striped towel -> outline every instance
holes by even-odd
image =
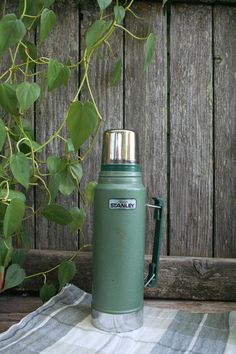
[[[23,318],[20,323],[13,326],[7,331],[0,335],[0,354],[17,354],[22,353],[26,354],[37,353],[63,354],[76,353],[90,354],[97,353],[115,353],[126,354],[130,353],[143,354],[149,353],[166,354],[190,353],[201,354],[216,354],[225,353],[236,354],[236,312],[217,314],[203,314],[177,310],[160,309],[144,306],[144,324],[142,328],[130,332],[114,334],[101,331],[95,328],[91,324],[90,310],[91,296],[73,285],[67,285],[61,292],[35,311]]]

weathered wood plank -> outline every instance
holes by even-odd
[[[123,84],[122,80],[117,86],[111,86],[110,82],[116,61],[121,58],[123,60],[123,37],[121,33],[114,33],[109,42],[112,48],[113,53],[110,52],[107,45],[103,45],[102,49],[94,57],[91,61],[89,72],[89,79],[96,103],[103,118],[99,134],[97,138],[91,153],[85,161],[83,166],[84,170],[84,176],[81,185],[83,190],[87,182],[92,181],[97,181],[100,169],[102,149],[102,144],[103,132],[108,129],[122,128],[123,118]],[[89,6],[87,5],[82,8],[83,19],[81,25],[81,38],[82,48],[84,51],[84,40],[86,31],[94,20],[100,17],[96,11],[94,6]],[[92,242],[92,230],[93,226],[92,207],[86,207],[87,215],[86,223],[84,229],[84,234],[86,242]],[[81,99],[91,101],[88,91],[86,89],[82,91]],[[84,154],[88,148],[89,144],[84,144],[80,152]]]
[[[160,262],[159,280],[157,288],[149,289],[145,289],[145,296],[149,298],[189,299],[194,300],[207,300],[236,301],[236,277],[235,273],[236,259],[207,258],[201,257],[161,257]],[[66,251],[49,251],[31,250],[27,259],[26,265],[27,274],[32,274],[49,269],[60,263],[62,260],[69,259],[72,254]],[[76,261],[78,272],[73,282],[86,291],[91,292],[91,279],[92,259],[91,252],[82,252]],[[25,284],[25,289],[37,289],[44,282],[42,278],[36,278],[29,283]],[[57,272],[53,272],[47,276],[50,281],[56,281],[57,276]],[[151,256],[145,256],[145,272],[147,272],[148,264],[151,260]]]
[[[215,102],[214,109],[215,117],[214,121],[215,125],[215,241],[214,243],[215,247],[214,251],[216,257],[236,257],[236,181],[236,123],[235,115],[236,105],[236,65],[235,61],[236,45],[236,9],[221,6],[214,9],[214,53],[215,83],[214,87],[215,97]]]
[[[212,143],[212,62],[212,18],[211,7],[191,5],[173,5],[171,11],[170,40],[170,130],[170,229],[171,233],[170,244],[170,255],[207,256],[212,256],[212,236],[213,182]]]
[[[79,60],[79,19],[78,6],[76,0],[68,4],[63,3],[54,8],[58,18],[56,27],[45,42],[44,49],[41,55],[48,56],[55,58],[62,62],[66,62],[70,57],[73,64]],[[41,105],[37,107],[36,130],[36,137],[38,142],[43,142],[49,138],[56,130],[60,125],[71,101],[76,94],[78,82],[78,73],[74,69],[67,87],[64,86],[49,93],[48,97]],[[36,247],[47,249],[77,249],[78,245],[78,239],[77,235],[70,235],[67,229],[48,222],[39,216],[36,223]],[[40,159],[44,159],[52,154],[59,156],[64,155],[64,144],[58,139],[54,139],[46,149],[46,153]],[[74,195],[67,198],[62,197],[58,198],[58,203],[67,207],[78,206],[78,198],[77,193],[72,194]],[[45,193],[40,193],[36,190],[36,195],[37,203],[40,204]],[[62,137],[65,133],[65,128],[61,133]]]
[[[157,46],[152,63],[146,72],[143,71],[144,57],[144,43],[133,39],[129,35],[125,34],[125,124],[125,128],[134,129],[139,135],[139,143],[140,160],[143,176],[144,183],[148,189],[147,201],[152,204],[152,197],[156,196],[160,196],[167,200],[167,111],[166,103],[167,101],[167,50],[166,46],[167,36],[167,31],[166,16],[163,15],[163,10],[160,4],[154,4],[141,2],[133,7],[134,12],[145,19],[146,26],[141,22],[133,18],[131,14],[126,20],[126,27],[132,32],[139,35],[141,37],[145,37],[148,31],[147,21],[151,21],[152,25],[152,29],[156,36],[157,40]],[[148,207],[147,212],[146,245],[146,254],[152,253],[152,245],[154,234],[153,210]],[[166,220],[165,220],[162,247],[162,254],[167,254]]]

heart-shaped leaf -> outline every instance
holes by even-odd
[[[22,267],[26,259],[27,251],[23,249],[14,249],[12,256],[12,264],[17,264],[21,266]]]
[[[16,95],[20,106],[20,110],[24,112],[25,111],[31,107],[33,103],[37,100],[40,95],[40,89],[39,85],[35,83],[24,82],[20,84],[19,84],[16,89]]]
[[[71,172],[69,165],[67,165],[65,169],[58,175],[60,175],[59,190],[63,195],[68,196],[74,191],[77,185],[75,180],[72,175]]]
[[[120,59],[116,62],[115,66],[112,76],[111,81],[111,85],[115,85],[121,80],[122,70],[122,60]]]
[[[105,10],[112,2],[112,0],[97,0],[99,6],[101,10]]]
[[[152,33],[150,33],[147,39],[145,47],[145,55],[144,70],[146,70],[150,64],[153,57],[154,52],[155,48],[156,40],[155,35]]]
[[[20,285],[23,281],[25,277],[25,271],[17,264],[14,264],[10,265],[6,272],[4,287],[4,290],[15,287],[15,286]]]
[[[114,13],[116,21],[118,24],[122,23],[125,16],[125,10],[123,6],[118,6],[117,4],[114,8]]]
[[[3,123],[2,119],[0,119],[0,151],[1,151],[4,145],[6,138],[6,128],[4,122]]]
[[[86,34],[86,44],[87,48],[91,48],[98,40],[102,38],[102,37],[112,24],[112,20],[108,21],[102,20],[98,20],[94,22],[88,30]]]
[[[29,183],[30,171],[29,162],[26,156],[21,152],[17,152],[17,153],[12,155],[10,161],[10,167],[13,175],[17,181],[21,184],[27,189],[28,189]]]
[[[58,270],[58,277],[60,288],[61,288],[67,283],[72,280],[76,273],[76,267],[74,262],[72,261],[64,261],[60,266]]]
[[[67,164],[67,160],[59,158],[60,157],[54,156],[49,156],[47,159],[47,166],[50,173],[50,174],[54,174],[63,170],[64,170]]]
[[[98,121],[98,115],[95,108],[93,103],[88,102],[82,103],[80,101],[76,102],[73,102],[70,107],[68,113],[67,119],[67,123],[70,134],[71,139],[76,151],[81,145],[87,140],[94,130],[97,125]]]
[[[2,267],[0,264],[0,291],[3,287],[4,281],[4,273],[5,269],[3,265]]]
[[[69,210],[72,216],[73,220],[69,225],[70,232],[73,233],[77,231],[77,230],[81,228],[81,227],[84,223],[85,219],[85,213],[83,209],[80,209],[76,207],[74,207]]]
[[[24,203],[26,199],[25,195],[22,192],[14,190],[8,189],[10,190],[8,190],[4,188],[0,190],[0,199],[6,199],[7,196],[7,200],[9,200],[16,199],[14,198],[21,199]]]
[[[41,287],[40,292],[40,299],[41,299],[43,303],[47,302],[48,300],[56,294],[56,289],[54,285],[52,284],[45,284]]]
[[[49,185],[49,189],[51,196],[51,202],[54,203],[55,203],[55,200],[59,190],[60,180],[60,175],[56,173],[57,174],[52,175],[50,179]]]
[[[42,43],[48,35],[56,23],[56,16],[54,12],[55,11],[50,10],[47,8],[45,8],[42,13],[40,23],[40,42]]]
[[[47,80],[48,84],[48,90],[51,91],[56,88],[62,85],[66,85],[68,81],[70,76],[70,72],[69,68],[63,65],[62,63],[58,62],[58,60],[54,59],[55,60],[50,60],[48,66]]]
[[[61,225],[66,225],[72,222],[73,219],[69,211],[63,207],[59,205],[55,204],[49,204],[51,205],[47,205],[42,212],[42,215],[48,219],[49,220]]]
[[[76,183],[78,186],[80,182],[83,175],[83,170],[81,164],[79,162],[75,162],[69,166],[72,176],[76,182]]]
[[[15,44],[23,38],[26,32],[26,29],[23,22],[17,18],[15,14],[9,14],[4,16],[0,22],[0,55],[11,46]]]
[[[85,191],[85,195],[86,193],[87,200],[90,205],[91,201],[92,203],[94,199],[95,186],[96,188],[97,183],[93,181],[90,181],[86,186]]]
[[[16,85],[13,84],[3,83],[4,84],[0,84],[0,104],[6,112],[10,113],[14,115],[18,115],[18,108],[17,110],[18,105],[18,101],[16,95]]]
[[[20,227],[25,211],[25,203],[20,199],[14,198],[16,199],[12,199],[6,210],[6,211],[3,224],[3,231],[4,235],[6,238],[10,236]]]

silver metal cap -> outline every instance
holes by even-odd
[[[130,130],[122,129],[111,129],[113,130],[108,130],[104,132],[103,141],[102,160],[102,164],[139,164],[138,157],[138,140],[137,135],[134,131]]]

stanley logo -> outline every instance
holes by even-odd
[[[124,210],[136,209],[137,205],[136,199],[109,199],[109,209],[126,209]]]

